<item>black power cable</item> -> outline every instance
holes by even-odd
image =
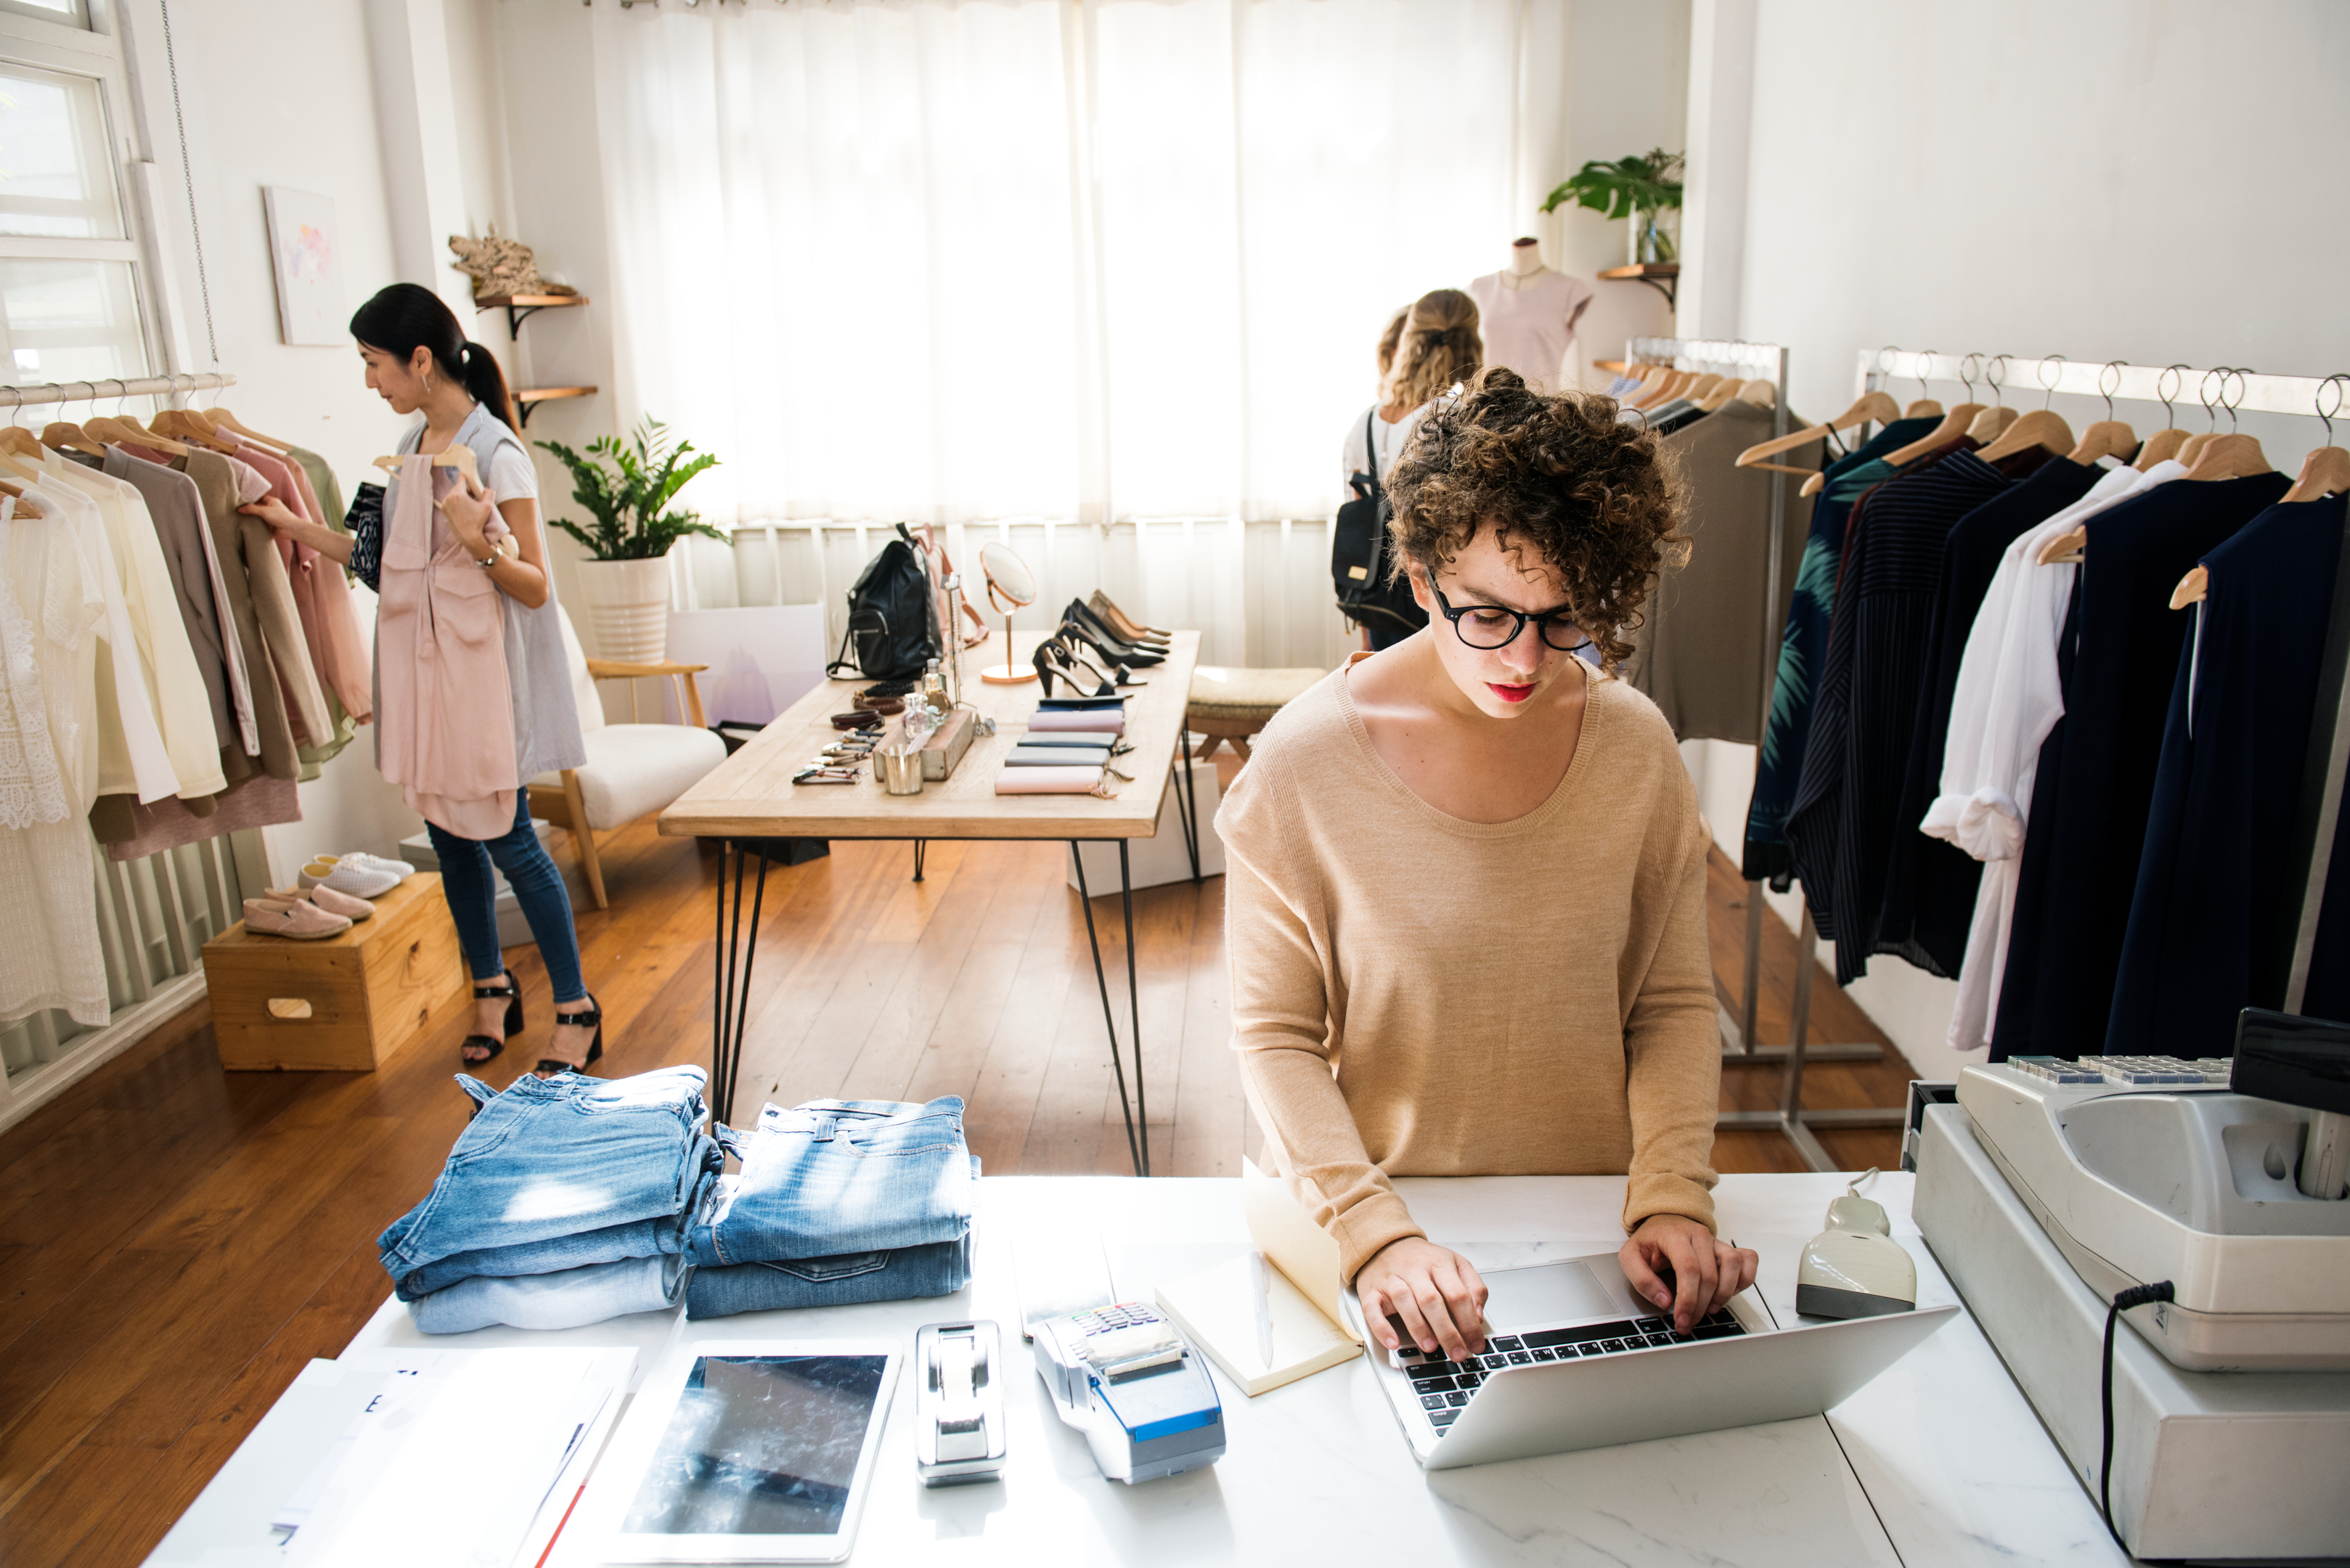
[[[2136,1556],[2123,1542],[2115,1524],[2110,1503],[2110,1476],[2115,1441],[2113,1380],[2116,1328],[2121,1312],[2154,1303],[2168,1303],[2176,1299],[2172,1282],[2163,1281],[2134,1287],[2116,1294],[2109,1306],[2104,1338],[2101,1395],[2103,1424],[2102,1450],[2098,1480],[2101,1512],[2116,1545],[2134,1560]]]

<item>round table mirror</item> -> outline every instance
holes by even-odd
[[[980,548],[979,558],[992,605],[1006,618],[1005,666],[1001,669],[988,668],[982,670],[982,680],[993,683],[1018,683],[1038,679],[1035,670],[1016,665],[1013,650],[1011,618],[1013,611],[1035,602],[1039,585],[1027,563],[1004,542],[989,542]]]

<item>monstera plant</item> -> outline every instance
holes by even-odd
[[[1659,217],[1663,212],[1680,210],[1685,154],[1655,149],[1647,153],[1611,161],[1592,160],[1551,192],[1541,207],[1546,213],[1569,202],[1612,218],[1631,218],[1630,259],[1633,263],[1675,261],[1674,239]]]

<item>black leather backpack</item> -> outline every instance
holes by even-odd
[[[899,524],[898,537],[889,541],[865,567],[847,595],[848,618],[840,654],[826,669],[834,677],[852,673],[879,681],[914,680],[923,675],[929,660],[941,655],[935,618],[935,598],[920,551],[903,524]]]
[[[1380,480],[1373,414],[1366,414],[1366,455],[1370,472],[1356,472],[1349,481],[1356,495],[1339,507],[1334,524],[1331,569],[1338,607],[1350,621],[1406,634],[1428,625],[1428,616],[1414,600],[1407,579],[1388,580],[1394,563],[1388,529],[1389,504]]]

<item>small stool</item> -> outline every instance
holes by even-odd
[[[1251,756],[1247,738],[1259,732],[1281,708],[1300,695],[1328,673],[1317,668],[1243,669],[1201,666],[1195,670],[1189,694],[1186,722],[1188,730],[1208,736],[1196,756],[1208,759],[1222,742],[1229,741],[1244,763]]]

